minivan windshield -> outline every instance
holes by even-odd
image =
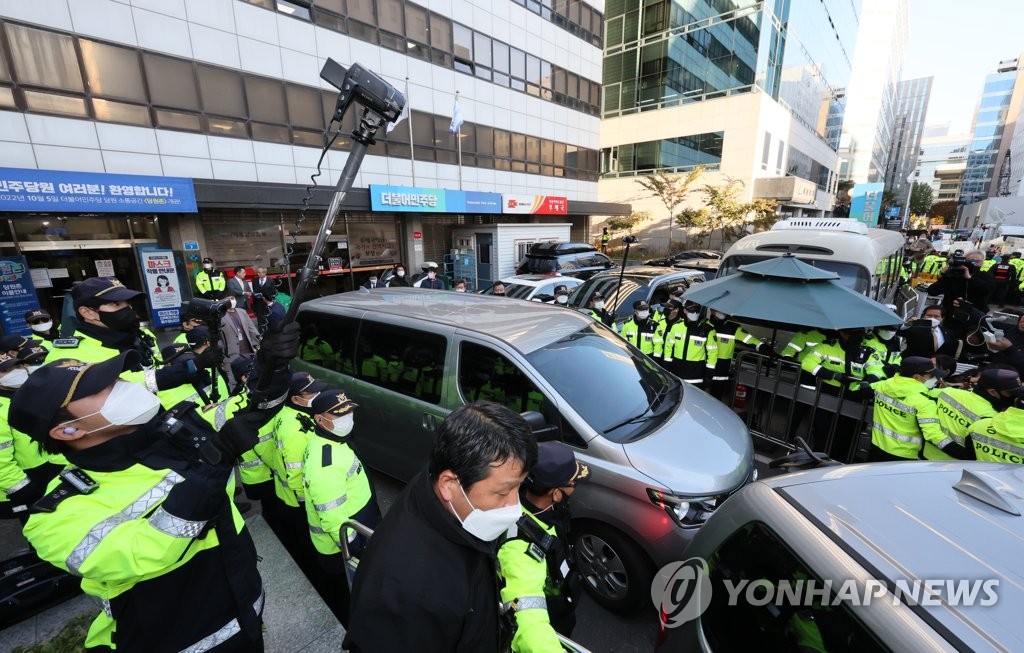
[[[871,280],[869,272],[863,267],[854,263],[824,259],[815,259],[797,256],[799,260],[817,268],[835,273],[839,275],[838,283],[856,292],[866,295],[870,288]],[[759,262],[778,257],[769,255],[733,255],[726,258],[722,263],[716,278],[721,278],[737,273],[740,266]]]
[[[649,358],[629,346],[612,332],[594,324],[535,351],[526,357],[533,366],[577,412],[590,426],[610,440],[619,443],[640,439],[649,433],[667,417],[679,402],[682,383],[667,373]]]

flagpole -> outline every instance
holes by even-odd
[[[412,185],[416,187],[415,159],[414,156],[414,146],[413,133],[412,114],[409,102],[410,102],[409,85],[409,76],[405,76],[405,89],[406,107],[408,111],[408,128],[410,144],[410,161],[412,168]]]
[[[462,154],[461,141],[461,120],[458,125],[456,134],[457,140],[457,151],[459,190],[463,190]],[[460,92],[456,90],[456,104],[457,106]]]

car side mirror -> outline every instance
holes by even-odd
[[[535,437],[538,442],[556,440],[560,440],[560,430],[557,425],[549,424],[541,413],[536,411],[526,411],[520,414],[526,421]]]

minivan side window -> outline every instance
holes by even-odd
[[[768,527],[757,521],[745,525],[725,541],[707,560],[711,585],[711,602],[701,617],[701,628],[713,651],[767,650],[772,651],[849,651],[870,652],[886,650],[853,615],[845,604],[836,602],[834,592],[830,590],[827,601],[822,600],[823,581],[815,576]],[[799,589],[802,598],[808,588],[817,590],[812,601],[794,601],[791,596]],[[734,605],[730,605],[730,596],[735,596]]]
[[[317,313],[306,311],[299,314],[298,319],[301,326],[301,334],[299,359],[321,367],[354,376],[353,355],[359,320],[355,318]]]
[[[557,411],[555,407],[518,366],[496,350],[471,342],[463,342],[460,347],[459,366],[459,389],[466,402],[482,400],[502,404],[517,413],[532,411],[540,412],[549,424],[558,425],[551,437],[537,436],[542,440],[560,436],[566,443],[579,448],[586,448],[586,442]]]
[[[378,323],[364,318],[359,334],[354,361],[355,376],[364,381],[436,405],[440,400],[444,370],[447,341],[444,336],[399,326]]]

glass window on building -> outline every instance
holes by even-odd
[[[197,68],[202,104],[205,111],[213,114],[238,118],[244,118],[248,115],[242,78],[241,74],[233,70],[199,64]]]
[[[153,105],[195,111],[201,110],[195,76],[192,62],[184,61],[147,52],[142,54],[147,80],[160,80],[159,83],[150,83],[149,88]]]
[[[139,102],[143,103],[147,102],[146,88],[142,76],[138,51],[79,38],[89,91],[95,96]]]
[[[5,26],[10,45],[14,69],[21,83],[81,93],[84,89],[82,77],[74,45],[74,39],[70,36],[9,23]]]

